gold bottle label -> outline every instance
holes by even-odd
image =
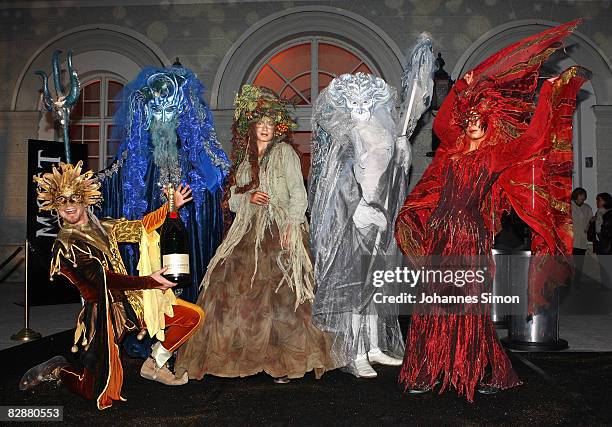
[[[162,266],[169,269],[163,274],[172,276],[182,274],[190,274],[189,262],[189,258],[188,254],[168,254],[162,256]]]

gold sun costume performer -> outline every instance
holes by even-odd
[[[56,210],[62,220],[62,226],[52,248],[51,277],[62,275],[78,288],[85,303],[77,321],[72,351],[79,354],[79,364],[71,364],[63,357],[57,356],[29,370],[21,380],[20,387],[23,391],[47,380],[58,380],[69,389],[87,399],[95,399],[98,409],[110,408],[113,400],[125,400],[121,395],[123,374],[118,345],[127,332],[134,331],[147,332],[159,340],[153,347],[152,355],[142,365],[141,376],[169,385],[181,385],[188,381],[187,375],[177,379],[166,366],[168,359],[196,330],[203,320],[204,313],[196,306],[176,298],[170,289],[174,284],[161,277],[162,270],[151,272],[160,262],[155,230],[162,225],[168,211],[168,204],[140,220],[110,219],[99,220],[94,216],[92,207],[101,201],[100,185],[91,171],[81,174],[82,161],[75,166],[62,163],[50,173],[34,178],[38,185],[38,198],[41,210]],[[141,252],[140,277],[127,275],[117,247],[120,242],[140,243],[145,250]],[[173,198],[177,208],[190,200],[190,189],[179,187]]]

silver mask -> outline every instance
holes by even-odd
[[[344,108],[349,111],[352,119],[358,121],[365,121],[369,120],[373,111],[379,106],[388,102],[390,98],[394,96],[394,92],[390,88],[384,80],[372,75],[359,72],[355,74],[344,74],[333,80],[328,89],[332,99],[337,108]]]

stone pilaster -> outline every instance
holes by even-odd
[[[595,105],[593,108],[596,120],[596,150],[597,172],[597,186],[599,192],[607,192],[612,193],[612,105]]]
[[[26,235],[27,184],[29,178],[27,174],[27,140],[37,138],[39,112],[35,111],[19,112],[5,111],[0,113],[0,187],[2,202],[0,206],[0,260],[3,260],[19,246],[23,246]],[[5,278],[9,281],[22,281],[24,277],[24,264],[22,263]],[[0,273],[4,277],[8,272],[7,268]],[[14,267],[18,261],[13,261],[10,265]],[[23,251],[19,258],[23,258]]]

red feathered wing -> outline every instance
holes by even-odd
[[[570,207],[573,162],[572,143],[573,130],[572,126],[577,94],[584,82],[590,78],[591,73],[582,67],[572,67],[564,72],[553,84],[549,96],[541,97],[538,101],[538,107],[549,112],[548,124],[533,145],[543,147],[531,160],[506,169],[499,177],[493,195],[500,201],[507,198],[514,209],[532,230],[532,259],[529,278],[529,313],[535,313],[541,308],[547,307],[557,287],[565,283],[567,277],[571,270],[571,257],[573,242],[573,231]],[[531,143],[520,139],[518,144]],[[531,126],[538,125],[532,122]]]

